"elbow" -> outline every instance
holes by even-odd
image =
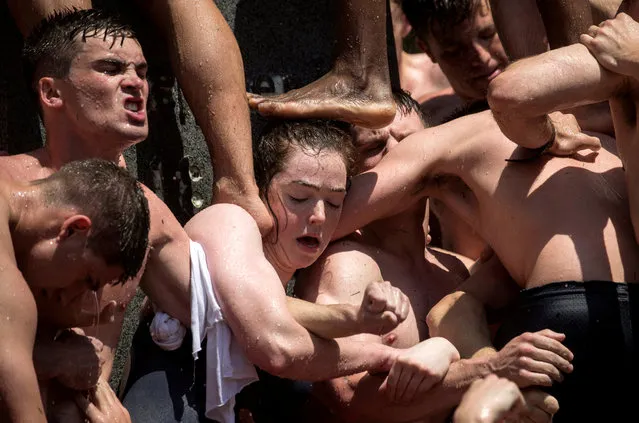
[[[466,293],[462,291],[456,291],[442,298],[429,312],[426,318],[426,322],[429,330],[429,336],[434,337],[443,336],[442,331],[443,322],[448,312]]]
[[[526,91],[528,85],[515,74],[506,70],[495,78],[488,86],[487,99],[489,105],[493,113],[499,114],[508,112],[510,113],[519,109],[524,103],[526,98],[529,97]]]
[[[297,377],[296,362],[297,352],[290,346],[295,344],[288,342],[279,335],[274,335],[247,350],[247,354],[250,361],[261,369],[270,374],[278,377],[291,379]]]

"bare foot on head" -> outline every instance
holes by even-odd
[[[247,93],[250,107],[256,109],[264,116],[286,118],[313,118],[341,120],[359,126],[376,129],[389,125],[394,119],[396,108],[388,82],[384,81],[374,81],[362,82],[350,76],[345,76],[332,71],[319,79],[301,88],[276,96],[265,96]]]

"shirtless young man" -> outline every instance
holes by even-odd
[[[505,320],[498,346],[502,346],[513,336],[546,328],[566,333],[565,344],[575,355],[574,372],[551,391],[567,416],[581,408],[590,413],[598,402],[591,396],[603,394],[597,387],[605,386],[611,392],[613,386],[622,387],[619,379],[636,377],[632,364],[632,346],[623,344],[620,333],[628,334],[628,343],[633,342],[627,319],[623,291],[635,289],[639,264],[636,259],[639,249],[632,233],[624,173],[619,158],[608,150],[614,148],[614,139],[597,134],[604,146],[594,163],[570,157],[542,159],[523,163],[505,160],[528,157],[529,153],[518,147],[503,135],[489,111],[464,117],[410,136],[395,148],[373,169],[355,177],[345,204],[344,216],[337,236],[350,233],[364,220],[371,221],[396,214],[398,205],[406,207],[426,195],[437,197],[463,218],[482,235],[519,288],[537,288],[523,292],[522,298],[537,302],[537,309],[522,311]],[[517,297],[517,290],[500,286],[485,294],[487,304],[497,308]],[[601,373],[588,351],[597,353],[596,362],[623,362],[624,371]],[[579,143],[582,136],[558,132],[558,143]],[[474,335],[467,324],[452,342],[459,347],[458,339]],[[601,332],[596,326],[598,320],[610,330]],[[581,283],[581,281],[612,281],[599,284]],[[577,393],[581,397],[571,401],[571,392]],[[606,315],[606,310],[612,311],[618,319]],[[360,222],[349,221],[349,216],[356,216]],[[585,309],[590,301],[593,309]],[[556,281],[577,281],[565,284]]]
[[[527,148],[537,148],[543,146],[550,140],[555,142],[548,146],[551,152],[570,155],[578,146],[561,144],[561,137],[554,137],[567,129],[547,114],[552,112],[576,105],[594,103],[605,100],[609,100],[617,142],[617,149],[625,172],[633,225],[635,233],[639,233],[639,197],[637,193],[639,178],[633,159],[637,153],[635,145],[639,135],[636,122],[637,98],[635,93],[639,85],[636,72],[639,67],[639,58],[633,53],[639,40],[639,1],[625,1],[619,10],[628,12],[589,28],[587,33],[581,36],[582,45],[577,44],[521,61],[514,65],[490,87],[489,100],[496,119],[505,134],[516,143]],[[581,148],[597,148],[597,141],[583,135]],[[548,84],[535,84],[540,80],[547,80]]]
[[[0,161],[0,173],[12,179],[26,181],[46,176],[68,161],[80,157],[102,157],[123,165],[122,154],[124,149],[144,139],[147,134],[146,105],[148,86],[145,78],[147,65],[140,47],[129,28],[99,11],[84,10],[63,13],[50,18],[27,41],[25,55],[33,71],[33,84],[37,94],[47,135],[46,147],[27,154],[3,157]],[[102,371],[108,378],[113,353],[120,334],[125,306],[133,295],[138,282],[158,307],[190,326],[190,244],[186,233],[166,206],[149,190],[143,187],[149,200],[151,217],[150,243],[152,247],[144,274],[123,287],[107,287],[101,292],[102,315],[112,316],[112,321],[94,330],[88,327],[87,334],[97,334],[105,346],[103,353],[106,359]],[[55,320],[41,322],[42,344],[51,349],[53,335],[58,329],[76,326],[91,326],[95,321],[95,311],[85,309],[83,313],[62,313],[56,299],[42,302],[42,307],[57,311]],[[384,311],[371,313],[352,313],[349,305],[350,331],[384,320]],[[297,302],[293,311],[312,323],[317,306],[310,312]],[[389,298],[397,296],[395,291],[385,291],[375,297],[383,303]],[[329,322],[345,315],[335,312],[321,315]],[[41,374],[57,374],[55,369],[42,369]],[[277,336],[274,328],[268,336]],[[57,347],[63,349],[67,347],[58,342]]]
[[[259,198],[253,175],[251,156],[251,135],[249,111],[246,105],[244,72],[241,54],[236,40],[229,26],[213,1],[167,0],[137,0],[142,15],[148,15],[160,36],[164,38],[176,77],[206,141],[212,159],[213,177],[213,201],[234,203],[242,206],[254,216],[263,234],[269,232],[273,226],[270,216]],[[7,0],[15,22],[25,38],[37,24],[58,10],[83,9],[91,8],[92,0]],[[208,64],[204,67],[200,66],[203,62]]]
[[[4,278],[0,298],[2,317],[0,326],[3,342],[0,364],[0,420],[14,422],[47,422],[40,396],[34,363],[32,359],[37,320],[55,318],[55,314],[39,309],[40,302],[54,297],[59,305],[58,312],[68,308],[70,313],[79,313],[87,298],[106,285],[126,283],[137,275],[142,267],[148,245],[149,213],[147,202],[139,185],[132,176],[112,163],[101,160],[87,160],[71,162],[49,177],[31,182],[19,182],[4,176],[0,177],[0,266]]]
[[[364,287],[372,281],[387,280],[410,296],[411,308],[408,318],[394,330],[377,334],[356,335],[353,339],[387,344],[399,348],[407,348],[429,338],[426,317],[431,307],[468,277],[468,272],[463,262],[452,254],[427,247],[422,225],[426,199],[422,198],[407,209],[369,224],[356,233],[331,244],[318,262],[301,272],[296,279],[296,293],[302,298],[324,304],[360,301]],[[340,420],[369,422],[378,421],[390,422],[409,421],[442,421],[458,401],[470,382],[493,371],[503,372],[507,362],[513,358],[507,354],[518,349],[513,348],[493,357],[494,361],[469,361],[462,367],[453,362],[446,377],[447,389],[421,393],[408,402],[393,405],[375,389],[384,379],[363,373],[314,384],[314,392]],[[389,127],[378,130],[354,129],[354,143],[358,151],[357,167],[360,172],[373,170],[386,154],[390,154],[404,138],[423,127],[417,103],[407,96],[395,103],[406,105],[399,108],[394,122]],[[547,362],[568,363],[558,354],[570,354],[561,344],[542,334],[534,334],[536,342],[550,341],[550,347],[542,352],[553,358]],[[531,392],[527,397],[529,408],[534,409],[543,403],[543,395]],[[541,374],[517,382],[524,386],[537,384]],[[552,373],[543,373],[547,377],[555,377],[559,371],[551,364]],[[512,346],[524,344],[519,338]],[[553,413],[552,408],[545,408],[549,415]],[[404,387],[408,392],[415,387]],[[508,369],[513,374],[518,370]]]
[[[404,50],[404,40],[409,34],[412,28],[402,10],[401,4],[403,0],[390,0],[390,7],[395,45],[395,50],[399,72],[400,85],[402,89],[410,93],[412,97],[420,103],[426,101],[430,97],[436,95],[443,90],[451,90],[450,85],[445,76],[438,65],[432,62],[426,53],[410,53]]]
[[[490,81],[506,67],[508,60],[496,30],[488,0],[454,0],[443,2],[434,2],[430,0],[403,0],[402,8],[416,34],[419,47],[430,56],[433,62],[439,65],[454,91],[451,95],[433,98],[421,105],[429,126],[435,126],[441,123],[458,108],[479,100],[484,100]]]
[[[430,0],[403,0],[402,7],[417,36],[417,41],[420,48],[428,54],[434,63],[438,64],[450,83],[454,92],[433,97],[421,104],[429,128],[445,121],[457,110],[477,101],[485,100],[486,92],[490,80],[505,68],[508,62],[495,27],[487,0],[455,0],[444,2],[434,2]],[[441,229],[442,247],[476,260],[487,246],[480,236],[459,217],[455,215],[439,201],[431,201],[431,208]]]

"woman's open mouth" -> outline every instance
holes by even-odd
[[[318,237],[312,236],[301,236],[303,237],[298,237],[297,240],[298,244],[305,248],[314,252],[318,249],[320,245],[320,241]]]

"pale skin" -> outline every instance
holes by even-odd
[[[146,138],[147,130],[144,110],[148,88],[145,76],[147,64],[137,41],[127,38],[121,46],[98,38],[88,38],[73,63],[68,80],[60,81],[53,78],[43,78],[38,82],[40,102],[43,108],[47,139],[45,147],[27,154],[1,157],[0,174],[15,181],[28,181],[48,176],[65,163],[87,157],[99,157],[115,161],[123,165],[122,150]],[[51,342],[57,329],[75,326],[83,327],[87,335],[98,336],[102,345],[89,353],[101,353],[101,376],[108,379],[121,329],[126,306],[133,296],[139,283],[158,307],[174,316],[186,325],[190,326],[189,255],[189,239],[181,226],[165,204],[149,188],[143,187],[149,203],[151,223],[149,242],[151,247],[144,273],[124,285],[104,287],[100,294],[100,326],[92,327],[98,319],[94,311],[83,311],[80,300],[62,309],[56,301],[37,298],[40,320],[39,334],[45,347],[56,347],[61,356],[68,356],[70,345]],[[313,325],[316,316],[326,319],[324,325],[331,332],[336,321],[343,323],[347,334],[358,332],[382,320],[383,325],[388,320],[383,311],[366,313],[348,306],[322,310],[311,304],[298,304],[293,310],[303,323],[310,325],[319,332],[323,326]],[[52,369],[40,368],[45,387],[47,376],[59,378],[60,365]],[[140,110],[130,117],[123,106],[128,102],[140,103]],[[100,109],[78,107],[88,98],[99,99]],[[388,297],[386,293],[372,292],[373,297],[383,301]],[[45,350],[40,356],[51,358],[52,353]],[[65,377],[75,380],[83,375],[73,374]],[[78,91],[73,84],[83,87]],[[94,376],[96,368],[89,371]]]
[[[322,304],[349,302],[357,304],[366,285],[372,281],[387,280],[409,295],[411,306],[408,318],[392,331],[357,335],[350,338],[359,341],[375,342],[399,348],[408,348],[429,337],[426,319],[429,310],[444,296],[469,276],[463,262],[452,254],[426,248],[424,233],[420,231],[425,208],[423,200],[418,202],[407,210],[369,224],[354,234],[333,243],[316,263],[298,274],[295,292],[301,297]],[[314,385],[315,394],[342,420],[367,422],[444,421],[448,410],[456,404],[465,390],[474,379],[483,377],[493,371],[504,373],[505,363],[513,355],[506,352],[493,361],[478,359],[452,363],[442,383],[433,387],[421,386],[419,378],[399,383],[394,395],[406,397],[400,404],[382,393],[379,388],[384,384],[384,377],[361,373]],[[378,139],[361,129],[355,129],[355,144],[359,151],[359,169],[374,170],[377,163],[399,145],[395,138],[387,136],[384,149],[377,148]],[[568,370],[568,363],[560,355],[570,353],[558,343],[551,343],[546,350],[548,363],[555,363],[560,368]],[[475,270],[475,279],[489,281],[502,275],[483,265],[481,270]],[[545,415],[542,405],[530,398],[530,416],[535,412]],[[530,375],[528,380],[517,380],[524,386],[542,381]],[[545,377],[559,378],[559,371],[553,367]],[[399,123],[389,131],[396,134],[404,125]],[[409,123],[414,114],[400,119]],[[467,335],[466,330],[458,332],[463,340]],[[535,418],[540,423],[548,418]],[[400,142],[404,137],[395,135]]]
[[[300,326],[286,310],[284,286],[297,268],[311,264],[325,247],[338,219],[345,188],[346,176],[343,164],[335,164],[337,170],[326,170],[322,161],[298,151],[290,161],[292,168],[276,175],[278,188],[270,188],[269,195],[279,221],[284,222],[282,212],[286,214],[286,225],[281,224],[276,244],[260,237],[254,222],[239,208],[227,205],[213,206],[195,216],[186,226],[187,232],[204,247],[216,294],[221,302],[225,318],[239,344],[243,347],[250,361],[266,371],[281,377],[308,380],[319,380],[366,370],[389,371],[428,374],[434,379],[440,378],[456,355],[444,339],[438,342],[435,364],[412,359],[409,350],[402,353],[392,348],[376,343],[351,342],[347,340],[328,341],[317,337]],[[293,240],[307,232],[316,234],[321,241],[317,251],[309,255]],[[230,241],[226,235],[229,228],[233,229],[234,237]],[[291,201],[288,197],[304,198],[303,202]],[[248,263],[245,257],[253,257]],[[253,310],[249,314],[242,310]]]
[[[395,115],[395,105],[392,98],[386,40],[386,0],[336,0],[336,44],[335,59],[331,71],[319,79],[304,87],[278,96],[269,97],[248,93],[249,105],[264,115],[285,118],[317,118],[342,120],[365,127],[378,128],[388,125]]]
[[[639,199],[636,195],[638,180],[634,158],[637,153],[635,145],[639,135],[634,117],[637,101],[634,94],[637,84],[636,73],[639,68],[639,59],[631,53],[635,51],[633,46],[639,41],[638,24],[628,14],[622,13],[615,18],[593,27],[580,37],[582,43],[546,53],[517,63],[491,86],[489,100],[501,129],[514,141],[523,146],[533,148],[540,146],[549,138],[554,127],[557,134],[555,143],[550,151],[556,154],[570,154],[583,149],[598,150],[597,139],[579,133],[579,127],[560,124],[548,113],[569,107],[609,100],[617,140],[616,146],[623,165],[633,226],[637,234],[639,229]],[[514,92],[506,95],[506,90],[526,78],[531,78]],[[534,85],[534,81],[551,77],[546,84]]]
[[[247,209],[255,218],[262,232],[270,232],[272,221],[259,197],[253,176],[251,148],[251,135],[249,113],[245,97],[245,85],[242,58],[234,35],[213,1],[158,0],[153,2],[139,1],[141,10],[147,11],[158,30],[165,38],[178,81],[204,135],[211,156],[214,172],[213,201],[236,203]],[[29,1],[9,0],[9,7],[20,30],[26,36],[37,23],[58,9],[69,8],[89,9],[93,3],[89,0],[35,0]]]

